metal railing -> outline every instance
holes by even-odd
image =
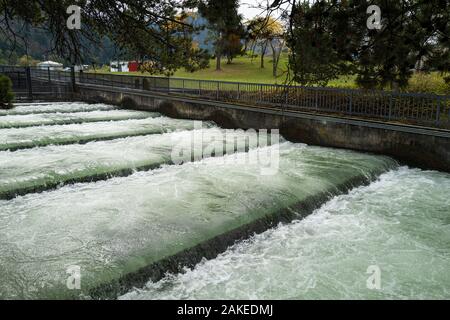
[[[56,88],[65,85],[70,85],[73,81],[73,76],[70,72],[58,70],[53,70],[49,68],[44,69],[35,67],[0,66],[0,74],[4,74],[12,80],[13,90],[18,98],[38,99],[41,97],[51,97],[54,93]]]
[[[287,111],[317,112],[361,117],[379,120],[396,121],[406,123],[450,128],[450,96],[420,93],[405,93],[376,90],[364,90],[280,85],[268,84],[186,79],[180,78],[155,77],[93,73],[81,73],[78,80],[81,83],[160,92],[175,95],[187,96],[216,101],[231,102],[264,107],[275,107]]]
[[[350,116],[386,121],[394,121],[410,124],[424,125],[442,128],[450,128],[450,96],[444,95],[417,93],[405,93],[376,90],[366,90],[313,87],[252,83],[160,77],[96,73],[52,70],[29,67],[12,67],[0,66],[0,72],[11,76],[16,89],[27,88],[31,85],[32,92],[44,92],[54,84],[66,84],[74,86],[78,84],[98,85],[116,88],[132,89],[205,99],[215,101],[245,104],[257,107],[266,107],[275,108],[285,111],[293,111],[312,112]],[[30,80],[26,80],[28,71]]]

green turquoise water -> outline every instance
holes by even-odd
[[[107,175],[111,176],[130,173],[134,170],[152,169],[165,164],[171,164],[191,161],[193,155],[202,152],[202,148],[215,139],[227,142],[235,141],[245,145],[246,136],[244,132],[232,131],[227,135],[227,131],[212,127],[211,124],[204,123],[204,129],[132,137],[88,143],[84,145],[74,144],[59,146],[50,146],[38,148],[20,150],[13,152],[0,152],[0,198],[7,198],[17,194],[22,194],[23,190],[40,191],[70,182],[88,181],[97,177]],[[175,147],[190,151],[182,154],[174,161],[172,153]],[[201,137],[201,142],[190,146],[197,136]],[[103,124],[97,124],[100,128]]]
[[[0,273],[3,277],[0,287],[0,298],[58,298],[72,296],[80,297],[89,293],[89,289],[111,281],[122,275],[135,271],[154,262],[259,218],[279,211],[320,192],[337,192],[336,186],[353,177],[365,176],[369,178],[396,165],[390,158],[361,154],[348,151],[318,148],[284,142],[282,145],[256,149],[249,152],[203,160],[146,172],[140,172],[124,178],[117,178],[91,183],[70,185],[54,191],[32,194],[6,201],[0,201]],[[81,292],[68,290],[65,284],[67,277],[66,270],[74,264],[81,268]],[[262,169],[271,167],[273,161],[278,161],[279,170],[270,175],[261,175]],[[258,163],[245,160],[256,155],[260,159]],[[278,160],[272,157],[279,152]]]
[[[0,129],[0,197],[22,190],[27,194],[0,202],[0,299],[90,298],[91,290],[199,244],[249,223],[285,212],[298,217],[293,223],[283,224],[235,245],[214,259],[205,260],[180,274],[170,275],[122,295],[121,299],[405,299],[450,298],[450,174],[399,167],[395,161],[387,157],[273,140],[271,146],[251,144],[243,131],[227,131],[216,128],[214,124],[167,118],[158,114],[119,110],[112,106],[77,103],[20,104],[14,109],[0,112],[0,126],[26,127]],[[305,219],[300,213],[313,196],[326,195],[330,200]],[[71,290],[67,284],[73,266],[80,269],[81,290]],[[102,176],[99,182],[75,183],[98,176]],[[344,185],[354,189],[343,196]],[[63,120],[83,123],[60,125]],[[123,171],[127,174],[123,177],[113,177]],[[248,148],[235,148],[235,142]],[[359,186],[364,181],[369,185]]]
[[[111,110],[107,111],[94,111],[86,112],[64,113],[46,113],[38,114],[16,115],[9,115],[0,117],[0,129],[5,128],[15,128],[35,126],[56,125],[79,123],[99,122],[104,121],[113,121],[137,119],[143,119],[151,117],[158,117],[157,113],[122,110]]]
[[[156,283],[149,282],[144,290],[134,290],[120,298],[125,299],[450,299],[450,174],[441,173],[403,167],[384,174],[375,182],[368,186],[356,188],[347,195],[337,196],[303,220],[275,228],[236,245],[215,259],[201,263],[193,269],[179,275],[171,275]],[[370,266],[375,266],[380,277],[379,286],[367,286],[368,279],[374,274]]]
[[[104,140],[108,140],[126,137],[161,133],[184,130],[190,130],[194,128],[194,121],[173,119],[165,117],[156,117],[147,119],[101,122],[64,125],[42,126],[38,126],[22,128],[1,129],[0,136],[0,151],[11,149],[12,150],[57,144],[68,144]]]
[[[0,110],[0,116],[11,115],[24,115],[38,113],[66,113],[79,112],[98,111],[102,110],[104,111],[117,109],[117,107],[111,105],[101,104],[89,104],[78,102],[65,102],[67,103],[59,102],[50,102],[46,103],[21,103],[15,104],[15,108],[8,110]]]

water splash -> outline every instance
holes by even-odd
[[[367,186],[357,188],[346,195],[337,196],[303,220],[275,228],[236,245],[213,260],[204,261],[191,270],[186,270],[184,274],[170,275],[158,282],[149,282],[144,290],[135,290],[121,297],[121,299],[381,299],[450,299],[450,199],[448,195],[450,188],[450,174],[441,173],[403,167],[382,175],[379,180]],[[366,272],[369,265],[378,265],[381,271],[381,290],[368,290],[366,283],[369,276]]]
[[[39,113],[56,113],[54,112],[63,113],[82,112],[97,111],[104,110],[102,111],[114,110],[118,108],[112,105],[102,104],[88,104],[80,102],[57,102],[53,103],[49,102],[50,103],[17,103],[13,109],[5,110],[0,110],[0,116],[13,115],[23,115]]]
[[[241,145],[246,142],[247,134],[242,131],[229,131],[216,128],[207,128],[195,130],[133,137],[97,142],[91,142],[84,145],[75,144],[62,146],[51,146],[21,150],[13,152],[0,152],[0,198],[6,199],[32,192],[38,192],[58,187],[69,183],[94,181],[109,178],[113,176],[124,176],[129,175],[138,170],[149,170],[167,164],[188,162],[196,159],[192,156],[199,154],[206,157],[220,155],[216,154],[206,154],[202,155],[202,151],[206,151],[210,141],[223,140],[223,149],[228,146],[227,142],[232,139],[234,144]],[[175,148],[189,152],[177,154],[175,160],[172,153]],[[193,143],[197,137],[201,138],[200,143]],[[235,148],[227,151],[233,154]]]
[[[194,129],[194,121],[188,120],[180,120],[162,117],[133,120],[86,123],[82,124],[60,125],[22,128],[4,129],[0,129],[0,151],[9,150],[13,151],[20,149],[57,144],[85,143],[91,141],[108,140],[127,137],[177,131]],[[206,123],[205,126],[211,125]]]
[[[374,156],[341,150],[325,149],[290,143],[283,143],[279,146],[255,149],[249,152],[209,159],[177,166],[169,166],[147,172],[140,172],[125,178],[115,178],[94,183],[70,185],[54,191],[28,195],[7,201],[0,201],[0,271],[2,278],[0,285],[0,297],[42,298],[55,297],[67,297],[76,294],[65,287],[66,270],[69,265],[79,265],[82,271],[82,294],[89,293],[89,289],[145,267],[160,259],[174,254],[238,227],[295,205],[313,195],[323,192],[338,193],[337,186],[356,177],[373,176],[396,164],[387,157]],[[235,162],[253,153],[259,153],[261,157],[268,157],[274,148],[280,148],[279,170],[272,176],[261,175],[261,163]]]
[[[22,115],[11,115],[0,117],[0,129],[5,128],[18,128],[35,126],[71,124],[108,121],[114,121],[138,119],[143,119],[151,117],[157,117],[161,115],[157,113],[138,111],[115,110],[111,110],[107,111],[97,111],[68,113],[46,113]]]

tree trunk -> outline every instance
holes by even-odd
[[[253,42],[251,48],[251,62],[253,63],[254,58],[255,54],[255,50],[257,45],[256,42]]]
[[[264,42],[261,46],[261,53],[260,68],[263,69],[264,67],[264,58],[267,48],[267,42]]]
[[[221,54],[217,52],[216,55],[216,71],[220,71],[221,69]]]
[[[272,68],[273,77],[277,78],[277,71],[280,58],[284,45],[284,41],[281,41],[279,45],[279,49],[278,52],[272,42],[271,40],[270,43],[272,51],[273,58],[272,61],[273,61]]]
[[[400,91],[399,90],[399,85],[397,81],[393,80],[391,80],[391,85],[390,83],[391,91],[396,92]]]
[[[272,50],[272,71],[273,77],[275,77],[276,79],[277,73],[277,64],[278,66],[277,59],[277,54],[275,46],[274,46],[272,41],[270,41],[270,45]]]

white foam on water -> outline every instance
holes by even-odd
[[[120,110],[112,110],[104,111],[94,110],[87,112],[63,113],[58,112],[52,113],[38,113],[22,115],[9,115],[0,117],[0,128],[9,128],[20,127],[35,126],[52,125],[91,122],[106,121],[113,121],[137,119],[142,119],[160,116],[160,114],[156,113],[140,111]]]
[[[414,299],[450,298],[450,207],[450,175],[441,173],[403,167],[382,175],[379,180],[367,186],[357,188],[346,195],[337,196],[303,220],[277,227],[236,245],[215,259],[198,264],[195,268],[178,275],[170,275],[157,283],[149,282],[145,289],[135,289],[120,299],[377,299],[381,298]],[[366,274],[368,267],[373,265],[378,266],[381,272],[381,290],[368,290],[367,281],[371,274]]]
[[[54,144],[60,144],[75,143],[89,139],[96,140],[94,139],[114,138],[133,135],[142,135],[194,129],[194,121],[173,119],[166,117],[158,117],[156,118],[150,118],[134,120],[94,122],[90,123],[33,127],[2,129],[0,131],[0,150],[5,150],[11,148],[21,148]],[[203,126],[211,126],[207,122]]]
[[[103,110],[104,111],[117,109],[117,107],[111,105],[103,104],[89,104],[81,102],[46,102],[44,103],[14,103],[15,107],[11,109],[5,110],[0,110],[0,116],[15,115],[22,115],[38,113],[48,113],[61,112],[59,113],[68,112],[83,112]]]
[[[0,193],[13,191],[22,188],[27,188],[46,185],[108,173],[124,169],[136,169],[149,166],[185,162],[191,161],[193,155],[202,154],[212,139],[219,139],[243,141],[245,146],[246,133],[242,131],[232,131],[227,135],[230,131],[217,128],[205,128],[205,129],[132,137],[105,141],[91,142],[84,145],[77,144],[58,146],[51,146],[20,150],[13,152],[0,152]],[[174,158],[171,153],[176,148],[188,151]],[[201,137],[200,143],[193,143],[197,137]],[[213,154],[206,154],[203,156],[208,157]]]
[[[82,291],[149,265],[154,262],[259,218],[278,212],[324,190],[333,190],[337,185],[350,178],[382,171],[394,165],[394,161],[386,157],[367,155],[354,152],[313,147],[285,142],[279,145],[256,149],[249,152],[208,159],[176,166],[166,166],[160,169],[147,172],[139,172],[125,178],[114,178],[104,181],[71,185],[52,191],[18,197],[8,201],[0,201],[0,272],[2,279],[0,286],[0,298],[19,297],[23,298],[66,297],[75,294],[65,287],[67,266],[80,265],[82,272]],[[280,150],[279,169],[274,175],[261,175],[261,166],[268,161],[256,162],[239,161],[253,154],[259,154],[262,160],[270,159],[274,150]],[[258,281],[258,278],[249,278],[247,282]]]

